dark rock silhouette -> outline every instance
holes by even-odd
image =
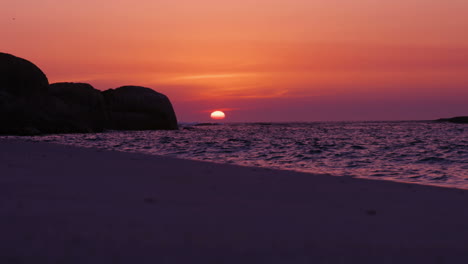
[[[177,120],[171,104],[167,97],[148,88],[132,86],[127,86],[106,91],[102,93],[88,84],[82,83],[56,83],[49,86],[47,77],[36,65],[24,59],[5,53],[0,53],[0,134],[31,135],[39,134],[97,132],[107,129],[143,130],[150,129],[178,129]]]
[[[30,62],[21,58],[5,53],[0,53],[0,134],[17,134],[22,135],[37,134],[43,131],[48,132],[51,128],[53,121],[47,108],[52,99],[47,96],[48,90],[48,80],[46,76],[37,66]]]
[[[149,88],[134,86],[124,86],[119,88],[106,90],[102,93],[104,97],[108,110],[109,118],[108,128],[118,130],[145,130],[162,129],[169,130],[178,128],[177,121],[172,105],[168,98],[164,95]]]
[[[448,118],[444,118],[436,120],[438,122],[447,122],[463,124],[468,124],[468,116],[460,116],[458,117]]]
[[[49,83],[45,74],[34,64],[24,59],[5,53],[0,53],[0,92],[4,92],[16,96],[34,96],[38,94],[42,94],[47,93]]]
[[[55,83],[50,85],[50,94],[55,97],[55,103],[50,107],[53,107],[55,112],[59,114],[62,121],[64,130],[68,130],[76,132],[99,132],[103,131],[108,120],[104,99],[100,91],[96,89],[89,84],[85,83]]]

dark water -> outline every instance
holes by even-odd
[[[78,134],[31,137],[33,141],[50,141],[58,143],[123,151],[136,152],[215,162],[282,169],[316,173],[325,173],[341,176],[351,176],[365,178],[374,178],[448,186],[468,189],[468,125],[426,122],[319,122],[315,123],[270,123],[227,124],[212,126],[195,126],[185,125],[178,131],[111,132],[95,134]]]

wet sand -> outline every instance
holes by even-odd
[[[16,140],[0,140],[0,263],[374,263],[468,263],[468,191],[462,190],[410,184],[244,167],[137,154],[105,151],[44,143],[23,142]]]

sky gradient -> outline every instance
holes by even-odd
[[[326,121],[349,120],[409,120],[468,115],[468,17],[468,0],[401,0],[387,1],[365,0],[256,0],[196,0],[79,0],[14,0],[0,3],[0,50],[32,61],[46,73],[51,83],[61,81],[88,82],[98,89],[103,90],[129,84],[147,86],[165,94],[171,99],[180,122],[208,121],[212,110],[224,110],[227,116],[226,121]]]

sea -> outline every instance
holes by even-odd
[[[373,122],[312,122],[274,123],[180,123],[180,129],[173,131],[113,131],[91,134],[64,134],[26,137],[26,141],[47,142],[117,151],[144,153],[152,155],[163,155],[179,158],[266,168],[297,171],[315,174],[329,174],[334,176],[364,178],[408,182],[426,185],[435,185],[468,189],[468,125],[464,124],[441,123],[428,121],[387,121]]]

